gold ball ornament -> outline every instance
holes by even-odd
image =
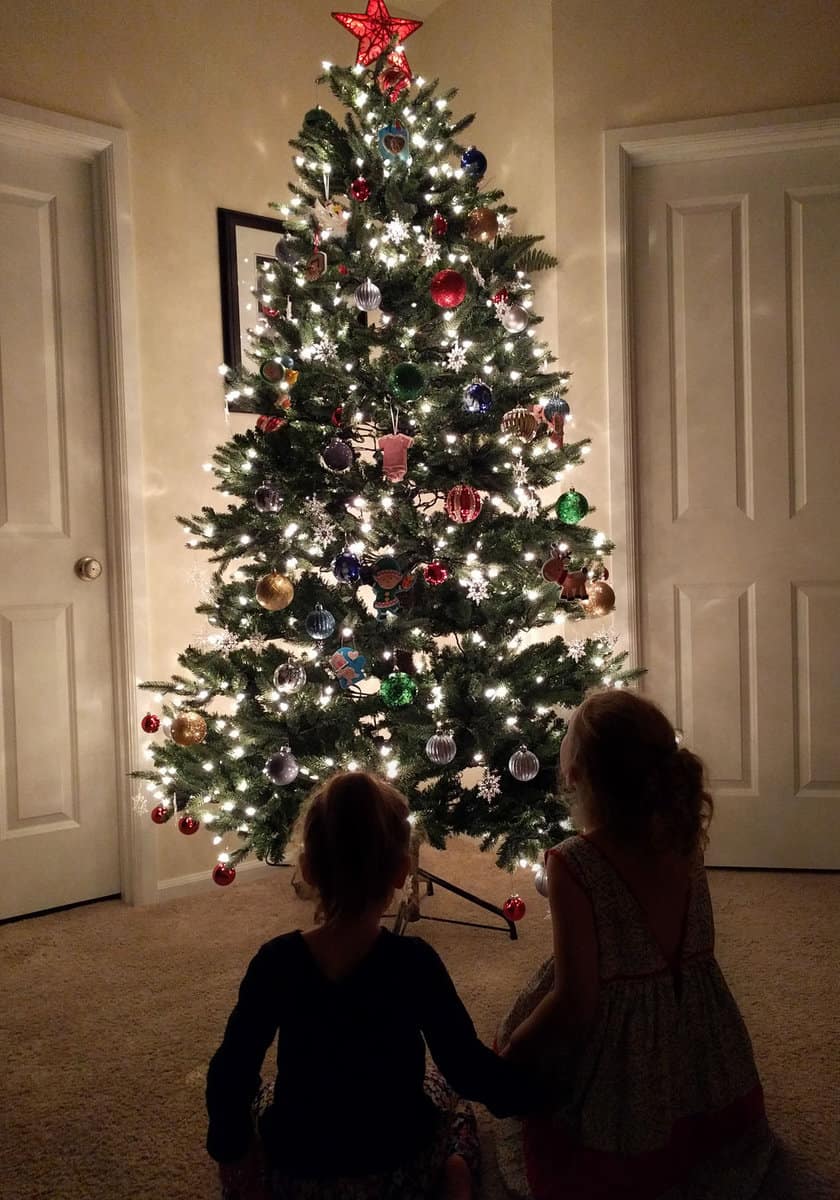
[[[258,603],[268,611],[279,611],[285,609],[292,601],[294,594],[293,584],[284,576],[278,573],[272,572],[259,579],[256,586],[255,593]]]
[[[469,237],[474,241],[485,244],[490,242],[497,236],[499,225],[497,213],[492,209],[482,206],[475,209],[470,212],[467,219],[466,230]]]
[[[530,442],[535,436],[539,423],[534,414],[524,407],[517,407],[505,413],[501,422],[502,433],[514,435],[524,442]]]
[[[597,580],[587,584],[587,593],[588,597],[585,606],[588,615],[592,617],[603,617],[608,615],[615,609],[616,597],[614,591],[610,585],[603,580]]]
[[[200,744],[205,740],[207,729],[206,721],[198,712],[189,711],[181,714],[173,720],[170,731],[171,739],[179,746],[188,747]]]

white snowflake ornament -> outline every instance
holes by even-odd
[[[421,262],[423,266],[430,267],[437,263],[440,258],[440,247],[432,237],[423,236],[419,240]]]
[[[447,370],[458,372],[464,369],[467,363],[467,352],[457,339],[450,347],[447,354],[446,363]]]
[[[586,655],[586,643],[582,640],[576,640],[568,644],[567,651],[569,658],[576,662],[580,662]]]
[[[400,216],[395,216],[385,223],[383,234],[384,239],[396,246],[402,245],[407,239],[410,233],[410,227]]]
[[[498,773],[489,769],[485,769],[483,776],[477,787],[477,793],[481,799],[490,802],[501,794],[501,778]]]

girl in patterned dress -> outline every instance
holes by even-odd
[[[704,788],[702,762],[677,743],[673,727],[656,705],[624,689],[592,693],[573,715],[561,748],[560,770],[567,787],[575,794],[577,823],[583,832],[547,852],[546,862],[555,952],[523,990],[501,1027],[498,1040],[507,1059],[538,1067],[552,1098],[544,1114],[501,1124],[497,1144],[500,1169],[511,1194],[541,1200],[746,1200],[757,1194],[773,1150],[748,1032],[714,955],[714,923],[702,857],[713,803]]]
[[[503,1060],[482,1044],[443,964],[433,949],[419,938],[396,936],[380,926],[383,911],[408,874],[410,829],[406,799],[381,779],[361,772],[338,774],[316,789],[305,818],[301,873],[320,896],[321,924],[274,938],[260,949],[247,970],[221,1046],[210,1064],[207,1083],[208,1151],[220,1164],[224,1200],[426,1200],[431,1197],[469,1200],[478,1166],[478,1143],[473,1110],[454,1094],[480,1100],[499,1116],[527,1110],[534,1086],[522,1068]],[[277,1081],[260,1093],[260,1067],[277,1035]],[[427,1072],[424,1040],[439,1071]]]

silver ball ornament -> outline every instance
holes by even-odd
[[[357,287],[354,294],[354,300],[357,307],[363,311],[372,311],[379,308],[382,298],[380,288],[369,279]]]
[[[520,782],[528,782],[536,777],[540,769],[539,758],[523,745],[511,755],[508,765],[509,770],[514,779]]]
[[[546,868],[541,865],[535,873],[534,880],[535,887],[538,893],[547,899],[549,894],[548,887],[548,880]]]
[[[434,734],[428,739],[425,749],[428,758],[434,765],[445,766],[452,762],[456,755],[457,750],[455,740],[451,733],[440,732]]]
[[[271,781],[278,786],[285,786],[294,782],[299,773],[299,764],[287,746],[282,750],[270,756],[265,765],[265,771]]]
[[[292,693],[300,689],[306,682],[306,672],[304,667],[301,663],[290,660],[278,666],[273,675],[274,686],[279,692]]]
[[[504,328],[511,333],[518,333],[524,331],[527,327],[529,323],[529,316],[527,311],[522,305],[514,304],[508,307],[502,315],[501,322]]]

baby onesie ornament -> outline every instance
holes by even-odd
[[[330,658],[330,665],[338,680],[341,690],[345,690],[365,678],[366,657],[354,648],[349,646],[341,646]]]
[[[408,451],[413,443],[413,438],[398,431],[398,413],[392,407],[391,412],[393,432],[380,437],[377,444],[382,454],[382,466],[384,477],[391,482],[401,482],[406,475],[408,467],[407,457]]]
[[[410,573],[405,573],[394,556],[389,555],[380,557],[374,562],[372,570],[372,584],[375,594],[374,607],[378,621],[386,620],[389,613],[396,614],[414,584],[414,576]]]

